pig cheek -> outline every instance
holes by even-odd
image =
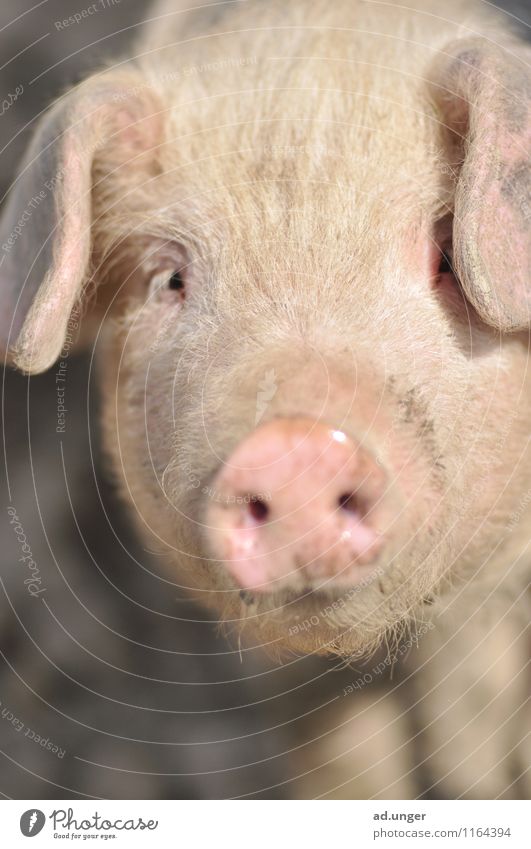
[[[163,484],[163,475],[172,458],[173,419],[171,406],[173,373],[166,354],[155,347],[156,341],[153,333],[147,333],[145,325],[137,325],[133,323],[117,338],[118,364],[114,380],[118,390],[118,399],[116,403],[117,429],[120,444],[117,453],[125,483],[134,493],[138,491],[136,509],[142,514],[149,512],[149,524],[155,523],[160,533],[165,522],[171,529],[172,523],[168,524],[166,507],[171,510]]]

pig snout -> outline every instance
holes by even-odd
[[[259,427],[240,444],[218,473],[212,487],[206,514],[207,543],[214,558],[222,562],[239,588],[267,593],[282,586],[297,589],[316,588],[327,583],[356,583],[363,575],[362,567],[372,564],[382,548],[384,535],[378,528],[378,505],[386,490],[386,474],[367,450],[340,430],[304,419],[276,419]]]

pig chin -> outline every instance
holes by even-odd
[[[324,582],[315,581],[312,587],[294,577],[264,591],[238,589],[229,573],[225,562],[211,562],[210,591],[204,593],[203,602],[214,610],[227,625],[230,636],[238,633],[250,644],[257,644],[267,651],[280,655],[287,651],[311,652],[349,657],[369,654],[385,642],[392,644],[418,622],[429,618],[434,610],[432,591],[439,561],[432,551],[421,550],[419,545],[398,557],[387,557],[383,554],[374,564],[361,570],[348,581],[334,578]],[[213,584],[219,588],[212,592]]]

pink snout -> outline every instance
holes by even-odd
[[[206,517],[207,540],[212,557],[222,562],[239,587],[256,592],[269,592],[281,586],[299,590],[319,587],[331,581],[342,584],[358,582],[363,575],[363,567],[373,563],[383,544],[383,534],[378,528],[378,504],[386,487],[386,475],[368,451],[340,431],[305,419],[275,419],[259,427],[240,444],[219,472],[211,489]]]

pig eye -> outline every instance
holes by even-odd
[[[454,274],[452,256],[451,245],[449,248],[447,247],[441,250],[438,272],[438,276],[445,274]]]
[[[437,223],[432,238],[432,242],[430,250],[430,276],[437,287],[441,285],[447,286],[458,286],[458,281],[454,269],[453,244],[452,236],[453,226],[453,221],[451,216],[445,216],[442,220]]]
[[[454,301],[457,296],[461,296],[461,288],[457,277],[454,270],[453,248],[451,238],[440,241],[438,246],[434,246],[434,253],[432,261],[432,284],[437,292],[441,295]]]
[[[185,286],[184,281],[184,275],[180,270],[176,270],[172,275],[169,280],[168,285],[169,289],[173,290],[180,291],[184,290]]]
[[[454,268],[453,246],[451,240],[444,241],[438,249],[436,258],[434,261],[435,283],[438,288],[450,292],[461,292],[460,284]]]
[[[181,301],[184,300],[186,291],[186,270],[183,268],[175,269],[175,267],[170,267],[158,271],[152,275],[149,285],[149,292],[153,295],[163,295],[165,292]]]

